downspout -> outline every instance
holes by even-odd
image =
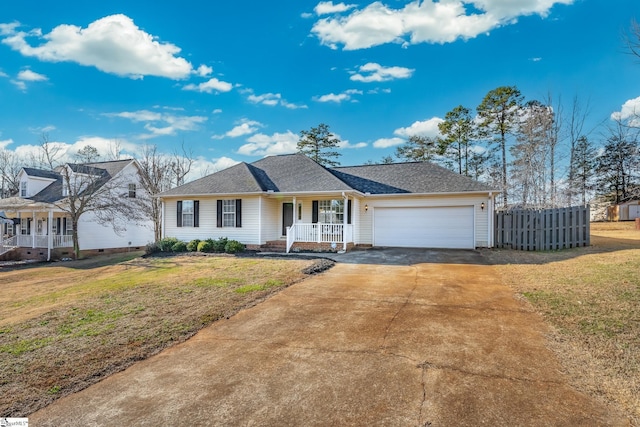
[[[344,199],[343,216],[343,251],[346,252],[347,246],[347,232],[348,220],[347,222],[348,216],[348,198],[344,192],[342,192],[342,195]]]
[[[492,249],[493,245],[493,238],[495,225],[493,222],[495,215],[493,215],[493,192],[489,192],[489,203],[487,203],[487,221],[489,222],[489,226],[487,227],[489,235],[487,237],[487,246]]]
[[[259,204],[258,225],[258,237],[257,242],[258,240],[258,246],[262,246],[262,217],[263,213],[262,204],[262,196],[259,196]]]
[[[160,220],[161,224],[161,238],[165,237],[166,230],[165,217],[165,203],[163,199],[161,199],[161,216]]]
[[[32,244],[32,248],[36,248],[36,222],[36,212],[34,211],[32,211],[32,219],[31,228]]]

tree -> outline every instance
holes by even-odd
[[[458,173],[470,176],[469,168],[470,146],[470,142],[475,136],[475,129],[474,122],[469,109],[459,105],[445,115],[444,121],[438,124],[439,130],[443,137],[440,141],[440,153],[446,157],[452,158],[457,165]]]
[[[570,207],[573,203],[573,197],[576,195],[575,190],[580,187],[578,173],[579,168],[576,153],[577,145],[579,140],[587,137],[584,131],[584,124],[589,113],[589,103],[583,106],[577,96],[572,99],[571,111],[568,116],[567,121],[568,134],[570,149],[567,192],[567,202]]]
[[[23,162],[21,158],[12,151],[0,149],[0,198],[5,198],[10,197],[18,193],[19,189],[19,185],[18,175],[23,166]]]
[[[141,184],[150,198],[136,198],[135,202],[144,216],[152,220],[154,224],[154,233],[155,241],[159,241],[162,237],[161,202],[159,198],[155,197],[158,194],[171,188],[172,186],[172,176],[173,170],[170,165],[176,160],[158,153],[156,145],[144,145],[141,150],[139,175]]]
[[[610,134],[604,147],[602,155],[597,160],[596,170],[598,191],[614,204],[618,204],[631,199],[639,187],[638,176],[640,161],[640,155],[636,130],[629,127],[618,120],[613,128],[609,130]]]
[[[321,123],[317,127],[313,127],[309,130],[304,130],[300,131],[300,139],[297,144],[297,148],[298,152],[304,154],[319,164],[330,167],[339,166],[338,158],[341,154],[336,151],[331,151],[338,148],[340,140],[334,134],[330,132],[328,125]]]
[[[501,154],[501,189],[503,196],[503,206],[508,208],[507,166],[507,135],[512,134],[518,125],[520,108],[523,98],[519,90],[514,86],[502,86],[488,92],[480,104],[477,108],[477,112],[480,120],[479,127],[479,136],[485,138],[491,138],[490,144],[494,143],[499,146]]]
[[[438,138],[413,135],[409,138],[408,142],[399,147],[396,148],[396,157],[404,161],[415,161],[422,162],[434,160],[439,151],[439,143]]]
[[[578,139],[574,148],[573,165],[574,175],[571,184],[571,192],[581,196],[581,204],[587,206],[587,193],[593,189],[593,173],[596,166],[596,151],[592,143],[584,135]]]
[[[118,177],[111,177],[106,170],[84,164],[65,164],[57,169],[62,177],[63,199],[53,204],[67,214],[72,223],[72,236],[74,252],[77,260],[80,253],[80,248],[78,236],[78,224],[81,216],[90,212],[94,214],[98,223],[111,225],[114,231],[119,234],[125,230],[127,222],[136,221],[142,219],[141,214],[126,196],[129,183]]]
[[[87,145],[76,152],[76,159],[81,163],[92,163],[97,161],[100,159],[100,155],[97,149],[91,145]]]
[[[626,43],[630,53],[640,58],[640,23],[632,19],[630,33],[626,35]]]
[[[38,153],[37,155],[32,155],[31,162],[35,167],[44,169],[53,170],[60,164],[62,157],[65,153],[62,144],[49,141],[49,133],[43,132],[40,137],[40,143]]]
[[[521,119],[516,136],[516,143],[509,149],[512,156],[510,184],[518,188],[522,207],[545,207],[556,204],[553,195],[553,175],[549,170],[554,167],[554,161],[549,159],[554,155],[555,146],[554,119],[552,108],[537,101],[529,101],[521,109]],[[549,183],[548,174],[552,176]],[[551,193],[551,204],[548,198]]]
[[[195,161],[192,148],[186,148],[183,140],[180,151],[174,150],[173,156],[169,166],[172,172],[173,178],[173,183],[177,186],[183,185],[185,182],[185,177],[190,173],[192,165]]]

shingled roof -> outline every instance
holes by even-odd
[[[29,176],[37,176],[56,180],[31,198],[34,202],[49,203],[53,203],[63,199],[63,178],[59,171],[49,171],[32,168],[23,168]],[[124,160],[101,162],[82,164],[67,164],[61,167],[68,166],[72,171],[94,175],[101,176],[98,186],[112,178],[134,160],[130,159]]]
[[[232,194],[255,193],[269,191],[284,193],[330,192],[353,191],[378,195],[387,194],[423,194],[446,193],[483,192],[495,191],[491,187],[432,163],[420,162],[328,168],[323,167],[301,153],[266,157],[250,164],[244,162],[173,189],[164,192],[159,196],[195,196],[213,194]]]

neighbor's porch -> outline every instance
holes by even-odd
[[[8,219],[2,225],[2,237],[0,240],[0,255],[16,248],[36,248],[49,250],[59,248],[73,247],[72,234],[72,225],[71,220],[59,213],[52,210],[46,211],[32,211],[28,212],[22,211],[6,211],[4,216]]]

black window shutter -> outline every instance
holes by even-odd
[[[236,217],[236,227],[241,229],[242,225],[242,217],[241,213],[242,209],[241,208],[242,202],[241,204],[241,199],[236,199],[235,203],[236,211],[235,213]]]
[[[56,234],[58,235],[62,235],[63,233],[61,229],[61,218],[57,217],[59,218],[56,218]]]
[[[194,202],[194,227],[199,227],[199,202],[200,201],[196,200]]]
[[[313,201],[312,202],[312,223],[316,223],[318,222],[318,218],[319,204],[317,200]]]
[[[222,227],[222,200],[217,200],[217,210],[216,208],[217,214],[216,212],[217,220],[217,227],[220,228]]]
[[[347,203],[347,224],[351,224],[352,222],[352,200],[348,200]]]
[[[182,201],[177,201],[177,227],[182,227]]]
[[[64,217],[63,220],[63,232],[59,234],[66,235],[67,233],[67,217]]]

